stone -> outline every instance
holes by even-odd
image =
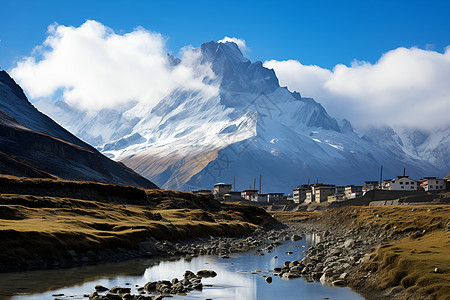
[[[282,276],[284,278],[291,279],[300,277],[300,274],[292,272],[285,272],[287,273],[283,273]]]
[[[339,279],[332,281],[332,284],[335,286],[346,286],[347,284],[347,282],[343,279]]]
[[[118,286],[111,288],[110,293],[117,294],[122,294],[129,293],[131,292],[131,288],[126,288]]]
[[[144,285],[144,289],[150,292],[153,291],[155,291],[156,290],[157,282],[149,282]]]
[[[295,242],[296,241],[302,240],[302,237],[298,235],[294,234],[291,238],[291,240]]]
[[[272,278],[273,277],[270,276],[266,277],[265,281],[270,284],[271,282],[272,284]]]
[[[201,270],[199,271],[198,271],[196,275],[199,277],[213,277],[217,276],[217,273],[215,271],[211,270]]]
[[[101,285],[96,285],[95,288],[96,291],[99,292],[104,292],[108,290],[109,290],[109,289]]]
[[[196,278],[195,272],[194,274],[192,271],[188,270],[186,270],[183,276],[183,277],[188,279],[195,278]]]
[[[109,292],[101,299],[116,300],[122,300],[121,296],[120,296],[117,294],[110,292]]]
[[[352,239],[347,239],[344,244],[345,248],[350,249],[348,248],[353,248],[355,244],[355,241]]]
[[[329,254],[331,255],[329,256],[340,256],[338,255],[342,254],[343,250],[340,248],[334,248],[332,249],[331,249]]]
[[[97,292],[94,292],[90,293],[88,297],[89,297],[90,300],[94,299],[98,299],[98,295],[99,296]]]

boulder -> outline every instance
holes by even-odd
[[[120,295],[110,292],[109,292],[103,297],[102,298],[102,299],[115,300],[122,300],[122,297]]]
[[[213,277],[217,276],[217,273],[215,271],[211,270],[201,270],[199,271],[198,271],[196,275],[199,277]]]
[[[144,285],[144,289],[149,292],[155,291],[156,290],[157,282],[149,282]]]
[[[356,242],[352,239],[347,239],[344,243],[345,248],[349,249],[354,247],[355,243]]]
[[[196,277],[195,273],[191,272],[193,271],[187,270],[186,270],[183,276],[186,279],[196,278]]]
[[[294,234],[291,238],[291,240],[295,242],[295,241],[302,240],[302,237],[298,235]]]
[[[104,292],[108,290],[109,290],[109,289],[101,285],[96,285],[95,288],[96,292]]]
[[[285,272],[287,273],[283,273],[282,276],[284,278],[290,279],[297,278],[301,276],[299,273],[291,272]]]
[[[343,279],[339,279],[332,281],[332,284],[335,286],[346,286],[347,284],[347,282]]]
[[[131,292],[131,288],[127,288],[116,286],[112,288],[111,287],[110,293],[115,294],[120,294],[118,293],[123,294],[129,293]]]
[[[93,292],[91,293],[90,293],[88,297],[89,297],[90,300],[95,300],[99,298],[99,296],[97,292]]]

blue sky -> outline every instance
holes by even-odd
[[[226,36],[244,39],[251,51],[247,55],[253,60],[283,60],[294,59],[308,65],[312,64],[331,69],[338,63],[349,65],[354,59],[375,62],[387,51],[400,47],[417,47],[442,52],[450,43],[450,1],[395,1],[222,1],[121,1],[113,0],[91,1],[41,1],[1,0],[2,13],[0,19],[0,67],[9,71],[23,56],[29,55],[33,48],[45,41],[47,27],[54,22],[63,25],[78,27],[88,19],[96,20],[120,33],[131,31],[138,26],[160,33],[167,39],[167,46],[175,55],[181,47],[188,45],[198,46],[205,41],[218,40]]]

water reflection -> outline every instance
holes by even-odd
[[[349,289],[324,286],[319,283],[308,283],[302,278],[291,280],[285,280],[278,277],[274,277],[271,271],[275,267],[283,265],[284,261],[289,260],[301,259],[308,246],[317,241],[317,237],[308,236],[304,239],[296,242],[288,241],[281,246],[274,248],[271,253],[266,253],[262,256],[255,251],[230,255],[230,259],[222,259],[215,256],[202,256],[193,258],[189,260],[181,259],[174,261],[167,261],[143,260],[71,269],[21,273],[0,275],[0,295],[7,299],[11,298],[15,300],[30,299],[53,299],[52,295],[65,294],[57,298],[78,299],[83,299],[83,295],[93,291],[95,285],[99,284],[110,288],[117,285],[131,287],[133,293],[137,293],[136,285],[141,286],[148,282],[164,279],[180,278],[187,269],[195,272],[202,269],[211,269],[216,271],[218,275],[213,278],[204,278],[202,281],[205,286],[203,291],[192,291],[186,296],[175,296],[169,299],[244,299],[248,300],[257,299],[321,299],[326,298],[340,300],[364,299]],[[264,276],[272,276],[274,281],[270,284],[266,283]],[[289,256],[288,251],[293,251]]]

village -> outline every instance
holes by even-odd
[[[293,189],[292,194],[288,194],[277,192],[261,193],[261,184],[258,190],[255,183],[253,189],[246,189],[241,191],[233,190],[233,185],[226,183],[215,183],[213,190],[201,190],[193,191],[193,193],[201,193],[212,194],[214,198],[220,201],[248,201],[260,204],[274,204],[282,202],[295,204],[332,203],[342,202],[364,196],[368,192],[373,190],[392,191],[401,192],[397,195],[407,195],[417,191],[428,192],[437,192],[450,190],[450,174],[443,178],[431,177],[426,177],[416,180],[410,178],[404,174],[404,175],[391,179],[377,181],[365,181],[364,186],[354,185],[339,186],[317,182],[313,184],[302,184]]]

